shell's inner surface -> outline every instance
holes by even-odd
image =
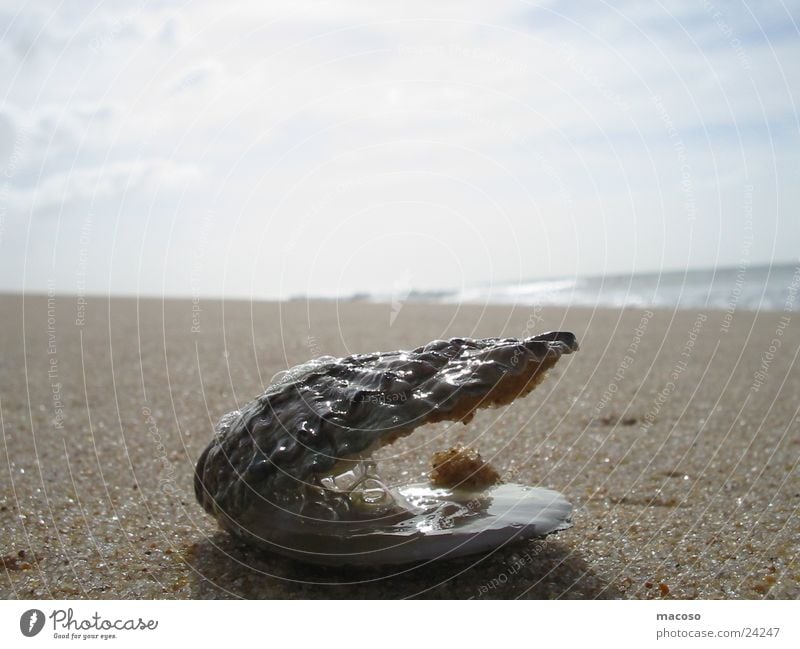
[[[492,470],[470,449],[453,449],[442,456],[438,469],[441,480],[436,480],[436,461],[431,484],[390,486],[380,476],[370,454],[424,424],[447,420],[469,421],[478,408],[506,404],[531,391],[563,354],[578,350],[573,334],[557,332],[524,339],[455,339],[433,342],[414,350],[317,359],[287,371],[258,398],[219,420],[215,437],[198,462],[194,486],[198,500],[226,529],[247,541],[278,552],[322,563],[395,563],[471,553],[495,547],[516,537],[546,534],[566,526],[571,508],[559,493],[517,485],[496,485]]]

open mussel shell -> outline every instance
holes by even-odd
[[[371,459],[373,452],[427,424],[443,421],[469,422],[477,409],[505,405],[531,392],[561,357],[579,349],[573,333],[551,332],[527,338],[456,338],[434,341],[413,350],[357,354],[343,358],[323,357],[288,370],[254,400],[219,420],[214,438],[198,460],[195,476],[196,499],[229,532],[253,545],[309,562],[343,565],[388,565],[463,556],[493,549],[513,541],[548,534],[568,527],[571,505],[557,492],[514,484],[473,486],[475,474],[435,484],[386,486]]]
[[[388,566],[455,558],[484,553],[524,540],[544,536],[570,527],[571,505],[562,494],[553,490],[510,483],[492,486],[481,490],[448,489],[425,484],[404,485],[392,493],[395,502],[404,504],[404,511],[366,520],[342,520],[334,522],[315,518],[286,520],[284,525],[276,527],[274,518],[267,520],[256,511],[230,531],[253,545],[305,562],[336,566]]]

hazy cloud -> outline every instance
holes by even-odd
[[[112,198],[123,199],[126,193],[141,193],[148,195],[153,192],[181,188],[200,177],[200,171],[196,166],[163,159],[150,159],[127,162],[116,162],[105,166],[86,168],[79,168],[50,175],[29,189],[13,192],[11,196],[13,207],[18,213],[47,213],[57,210],[67,210],[77,204],[101,201]]]
[[[563,2],[406,2],[396,5],[340,0],[328,2],[137,3],[132,5],[19,3],[0,12],[0,78],[8,92],[0,107],[0,163],[13,166],[0,199],[7,225],[40,213],[58,213],[64,232],[76,227],[91,206],[131,212],[125,236],[148,238],[148,219],[170,224],[169,247],[149,246],[156,268],[171,267],[169,291],[189,292],[178,260],[199,255],[189,231],[202,218],[215,245],[203,248],[202,276],[191,280],[210,291],[275,297],[305,292],[386,291],[406,277],[382,259],[407,256],[406,245],[422,250],[408,290],[550,275],[738,263],[747,196],[757,197],[752,217],[760,226],[752,262],[794,258],[800,230],[796,217],[799,190],[792,174],[800,137],[797,111],[800,64],[796,3],[689,1],[661,5],[637,2],[582,4]],[[72,258],[67,238],[33,237],[28,261]],[[159,278],[119,275],[117,290],[158,289]],[[0,262],[6,289],[15,285],[17,256]],[[278,254],[260,255],[265,242],[282,242]],[[134,268],[122,246],[115,268]],[[7,226],[0,252],[14,245]],[[345,261],[333,253],[352,249]],[[541,254],[526,254],[533,241]],[[270,278],[252,286],[252,277]],[[92,244],[102,246],[100,230]]]

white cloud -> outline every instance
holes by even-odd
[[[207,85],[212,82],[214,78],[224,73],[224,68],[218,61],[208,60],[192,66],[186,70],[171,84],[170,93],[173,94],[189,91],[198,87]]]
[[[5,5],[0,12],[0,52],[6,59],[7,64],[13,64],[14,60],[20,64],[29,61],[37,61],[46,54],[46,51],[58,48],[69,38],[68,34],[45,8],[23,6],[16,9]]]
[[[153,192],[184,188],[201,176],[200,171],[196,166],[163,159],[150,159],[127,162],[117,162],[104,166],[75,169],[53,174],[31,188],[12,192],[11,197],[12,204],[18,213],[33,212],[39,214],[68,209],[76,204],[97,202],[111,199],[124,200],[126,195],[149,194]]]

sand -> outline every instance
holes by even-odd
[[[0,448],[1,595],[5,598],[396,598],[795,598],[800,596],[799,382],[800,314],[696,311],[604,310],[317,302],[265,303],[87,298],[0,297],[0,408],[3,442]],[[534,393],[506,408],[480,412],[470,425],[442,424],[421,429],[382,452],[384,473],[393,480],[412,480],[427,472],[429,455],[459,442],[473,445],[510,479],[561,490],[575,504],[574,527],[542,541],[531,541],[480,557],[387,571],[316,568],[250,550],[223,533],[196,502],[192,489],[192,469],[218,417],[257,394],[277,371],[314,356],[417,346],[432,339],[452,336],[527,335],[554,328],[575,331],[582,351],[564,359]]]

